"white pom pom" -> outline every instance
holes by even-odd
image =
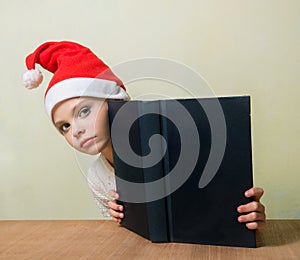
[[[41,83],[43,79],[43,75],[42,74],[39,70],[33,69],[31,69],[24,73],[23,78],[23,82],[26,88],[30,89],[37,88]]]

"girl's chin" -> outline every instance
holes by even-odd
[[[90,155],[96,155],[100,153],[97,148],[98,147],[90,147],[89,149],[75,148],[76,150],[82,153]]]
[[[84,151],[82,152],[90,155],[96,155],[100,153],[97,149],[89,149],[91,150]]]

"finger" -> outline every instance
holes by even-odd
[[[265,191],[261,188],[257,187],[253,187],[245,192],[245,196],[248,198],[253,197],[255,201],[259,201],[262,196],[263,196],[264,192]]]
[[[263,230],[266,224],[266,222],[264,221],[256,221],[258,222],[254,222],[246,223],[246,227],[251,230],[255,230],[259,231],[259,232]]]
[[[118,204],[114,201],[109,201],[108,204],[109,208],[116,211],[123,211],[123,206]]]
[[[119,194],[114,190],[109,190],[108,195],[109,193],[109,196],[117,200],[119,198]]]
[[[251,212],[251,213],[244,215],[242,215],[238,217],[238,221],[241,223],[250,222],[261,221],[265,221],[265,215],[264,213],[256,212]]]
[[[256,201],[254,201],[247,204],[241,205],[237,208],[237,210],[239,213],[256,212],[260,212],[263,213],[265,212],[265,208],[264,205]]]
[[[121,219],[119,218],[112,217],[112,220],[118,223],[121,223]]]
[[[112,209],[109,209],[109,214],[114,218],[120,219],[124,218],[124,214],[119,212]]]

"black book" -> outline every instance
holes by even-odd
[[[248,230],[244,224],[240,224],[237,220],[238,216],[237,207],[252,200],[244,197],[244,192],[253,186],[252,171],[250,110],[250,96],[234,97],[145,101],[109,101],[109,118],[110,122],[117,190],[120,196],[119,203],[124,205],[124,218],[121,225],[153,242],[175,242],[250,247],[256,247],[255,232]]]

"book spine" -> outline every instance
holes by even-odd
[[[161,100],[160,103],[161,119],[160,117],[161,125],[161,131],[162,135],[165,140],[166,141],[161,144],[167,147],[162,147],[164,148],[162,149],[166,151],[163,161],[163,167],[164,175],[165,175],[169,174],[170,170],[169,160],[168,139],[168,134],[167,113],[167,104],[166,100]],[[172,242],[173,240],[173,227],[172,212],[171,191],[171,185],[168,180],[169,179],[165,179],[165,188],[166,194],[168,194],[165,198],[166,221],[167,225],[167,229],[168,241]]]
[[[141,150],[143,158],[143,171],[145,186],[145,197],[151,201],[145,201],[147,210],[149,238],[152,242],[168,242],[168,229],[166,221],[165,199],[164,198],[152,201],[154,191],[155,192],[161,192],[157,189],[164,189],[163,185],[161,186],[155,186],[155,188],[151,188],[146,184],[161,179],[164,175],[163,161],[161,160],[154,165],[149,167],[149,163],[147,155],[150,153],[156,153],[156,157],[163,157],[162,150],[160,112],[160,108],[159,101],[148,101],[143,102],[141,101],[139,108],[140,117],[139,120],[140,136]],[[155,151],[150,149],[149,141],[152,136],[157,134],[161,137],[156,136]]]

